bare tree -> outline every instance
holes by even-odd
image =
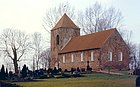
[[[64,13],[67,13],[68,14],[70,18],[74,18],[74,8],[72,8],[72,6],[67,2],[65,3],[60,3],[59,6],[53,7],[55,8],[51,8],[47,11],[46,15],[43,20],[43,24],[42,24],[44,28],[47,32],[51,32],[47,29],[49,28],[53,28],[57,22]]]
[[[29,39],[28,35],[25,34],[25,33],[18,30],[10,29],[5,29],[2,34],[0,38],[1,40],[2,45],[4,54],[5,54],[5,58],[6,57],[12,58],[11,59],[14,65],[15,73],[16,74],[18,74],[18,61],[19,63],[22,57],[27,51],[29,47]]]
[[[127,45],[132,44],[131,38],[132,39],[133,32],[128,30],[121,30],[120,33],[123,38],[127,44]]]
[[[123,18],[120,11],[117,11],[115,8],[111,7],[107,9],[104,9],[100,4],[96,2],[93,6],[88,7],[90,8],[85,8],[87,9],[83,12],[79,12],[78,14],[78,18],[77,22],[80,27],[85,34],[87,34],[103,30],[107,30],[106,29],[115,27],[115,28],[117,27],[118,29],[121,25],[122,18]]]
[[[137,58],[138,56],[137,60],[138,58],[137,65],[139,69],[140,67],[140,44],[138,44],[137,51]]]
[[[51,52],[49,47],[48,49],[43,51],[40,56],[41,57],[41,61],[43,67],[44,65],[44,68],[50,68],[51,56]]]
[[[39,57],[41,53],[42,49],[43,51],[43,46],[41,33],[36,32],[31,36],[33,37],[32,48],[33,49],[35,53],[33,58],[35,58],[33,62],[35,62],[37,69],[38,70],[39,69],[39,65],[40,57]]]
[[[131,69],[135,69],[139,67],[140,65],[140,60],[139,62],[140,56],[139,57],[140,54],[140,46],[135,43],[132,41],[131,41],[133,33],[132,31],[126,30],[120,30],[120,33],[127,45],[129,49],[129,68]]]
[[[96,32],[112,28],[116,28],[120,31],[119,32],[125,41],[128,46],[130,52],[129,56],[130,54],[130,62],[132,62],[136,64],[137,60],[136,59],[136,54],[135,54],[136,52],[134,44],[132,44],[131,40],[132,35],[132,31],[124,30],[122,28],[121,30],[123,17],[120,11],[115,9],[115,8],[112,7],[108,8],[103,8],[99,3],[95,3],[93,6],[89,6],[84,12],[80,12],[78,13],[77,22],[80,27],[81,28],[83,32],[81,33],[87,34]],[[133,56],[133,57],[131,56],[132,54]],[[135,67],[137,66],[135,65],[134,65]]]
[[[129,61],[130,59],[130,64],[131,64],[133,69],[137,67],[137,56],[136,58],[137,52],[137,45],[136,44],[131,42],[131,44],[130,42],[128,46],[129,48],[129,59],[130,57]]]

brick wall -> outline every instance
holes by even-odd
[[[98,60],[99,52],[98,50],[88,50],[86,51],[74,52],[65,54],[61,54],[59,57],[60,59],[60,68],[62,68],[62,70],[67,69],[67,70],[71,70],[71,68],[75,68],[79,67],[81,70],[81,68],[85,68],[86,69],[88,64],[87,61],[89,61],[89,66],[94,69],[98,69],[99,68],[99,64]],[[95,60],[91,61],[91,52],[95,53],[94,54],[94,59]],[[81,53],[83,52],[83,61],[81,61]],[[72,60],[71,56],[72,54],[74,58],[74,62],[72,62]],[[63,56],[65,56],[65,63],[63,63]]]
[[[125,43],[118,32],[114,32],[111,36],[104,44],[101,49],[93,50],[88,50],[84,51],[68,53],[59,55],[60,63],[59,61],[60,68],[69,70],[72,68],[78,68],[76,67],[82,68],[86,68],[87,66],[87,61],[89,61],[89,63],[90,67],[94,70],[105,69],[107,64],[111,64],[109,65],[113,68],[120,69],[118,68],[124,69],[128,69],[129,57],[129,52],[127,47]],[[123,60],[121,61],[118,60],[118,53],[121,52],[122,52],[123,56]],[[112,52],[112,60],[110,63],[109,61],[108,52]],[[91,52],[95,53],[94,54],[94,61],[91,61]],[[81,61],[81,53],[83,52],[84,54],[84,61]],[[71,55],[75,56],[74,57],[74,62],[71,61]],[[63,63],[63,56],[65,56],[65,63]]]
[[[63,48],[70,38],[78,36],[80,36],[80,29],[76,29],[66,28],[60,28],[58,29],[52,30],[51,33],[51,65],[50,63],[51,68],[56,67],[54,66],[58,66],[58,60],[59,62],[58,55],[58,54],[62,48]],[[59,36],[59,46],[56,41],[57,41],[56,38],[58,34]]]
[[[117,31],[115,32],[114,32],[108,40],[107,42],[106,40],[106,42],[103,46],[101,50],[101,66],[104,67],[104,65],[108,63],[108,53],[109,51],[112,52],[112,61],[114,66],[121,65],[119,66],[125,69],[128,69],[129,59],[129,51],[127,46],[124,41],[121,37],[119,33]],[[119,56],[118,56],[120,51],[121,53],[122,51],[123,56],[123,60],[121,61],[118,60]]]

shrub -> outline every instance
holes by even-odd
[[[140,69],[135,69],[133,73],[135,75],[140,75]]]
[[[81,77],[81,76],[80,72],[76,71],[74,71],[72,76],[75,77]]]
[[[64,72],[68,72],[67,68],[66,70],[65,68]]]
[[[77,68],[77,72],[80,72],[80,70],[78,66]]]
[[[28,69],[25,64],[24,65],[21,72],[22,78],[28,77],[27,76],[27,71]]]
[[[57,70],[60,72],[62,72],[62,69],[60,68]]]
[[[81,72],[85,72],[85,68],[81,68]]]
[[[52,71],[52,68],[48,68],[47,73],[49,73],[47,74],[52,73],[53,69]]]
[[[13,77],[14,76],[12,71],[9,71],[9,78],[12,79]]]
[[[6,67],[6,71],[5,76],[8,77],[8,69]]]
[[[57,74],[59,71],[55,68],[57,67],[54,67],[53,74]]]
[[[1,81],[2,80],[6,80],[6,75],[4,66],[3,64],[1,69],[0,76]]]
[[[75,70],[76,72],[76,69],[75,68],[71,68],[71,73],[72,75]]]

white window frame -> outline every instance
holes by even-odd
[[[118,54],[118,61],[123,61],[123,54],[124,53],[120,52]]]
[[[112,61],[112,52],[108,52],[108,55],[109,61]]]
[[[84,61],[84,54],[85,53],[81,52],[81,61]]]
[[[92,50],[91,55],[91,61],[94,61],[94,52]]]
[[[71,58],[71,62],[74,62],[74,55],[72,53]]]
[[[65,59],[65,55],[63,55],[63,63],[67,62],[66,61]]]

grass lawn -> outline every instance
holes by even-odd
[[[16,84],[24,87],[135,87],[135,81],[136,77],[134,76],[129,77],[126,75],[122,76],[112,75],[97,73],[93,73],[95,74],[85,74],[84,77],[76,78],[67,78],[51,79],[40,80],[33,82],[16,82]]]

